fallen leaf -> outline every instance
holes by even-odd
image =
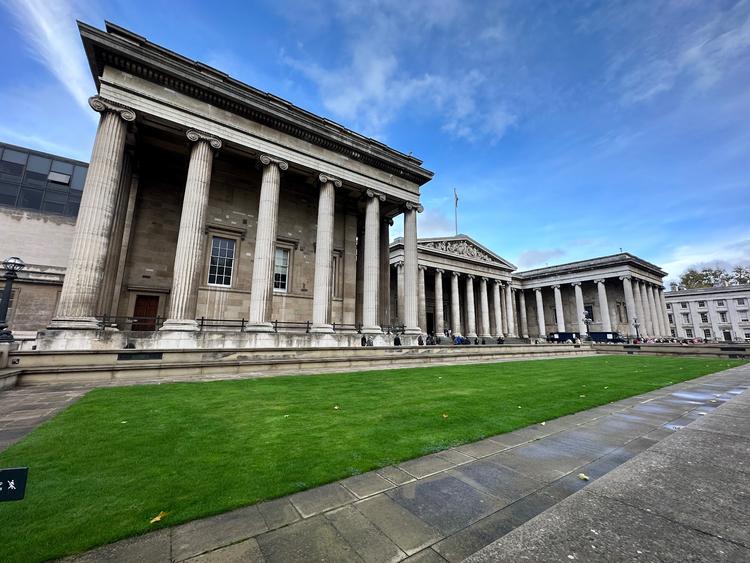
[[[578,476],[579,479],[584,481],[588,481],[590,480],[588,476],[587,475],[583,473],[579,473]]]
[[[337,405],[336,404],[333,408],[335,409],[333,410],[340,410],[340,407]]]
[[[583,394],[578,396],[581,398],[585,398],[587,396]]]
[[[442,416],[445,419],[447,419],[449,415],[447,413],[443,413]]]
[[[547,425],[546,424],[546,422],[541,422],[540,424],[543,426]]]
[[[168,513],[163,511],[160,511],[157,515],[150,520],[150,524],[158,523],[159,522],[168,515]]]

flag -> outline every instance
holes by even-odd
[[[459,198],[458,197],[456,189],[454,187],[454,204],[456,208],[458,205]]]

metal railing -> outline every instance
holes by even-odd
[[[99,324],[100,330],[105,330],[109,327],[123,331],[156,331],[163,325],[165,318],[157,316],[152,317],[141,316],[137,317],[102,315],[95,317]]]

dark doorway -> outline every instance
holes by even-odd
[[[159,297],[148,295],[137,295],[134,307],[132,329],[134,331],[152,331],[156,330],[156,318],[158,313]]]
[[[427,334],[431,334],[434,333],[435,328],[434,317],[434,313],[430,311],[426,312],[426,325],[427,323],[426,332]]]

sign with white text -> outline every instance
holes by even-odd
[[[25,491],[28,473],[28,467],[18,468],[0,469],[0,502],[7,501],[13,501],[22,500],[25,495]]]

